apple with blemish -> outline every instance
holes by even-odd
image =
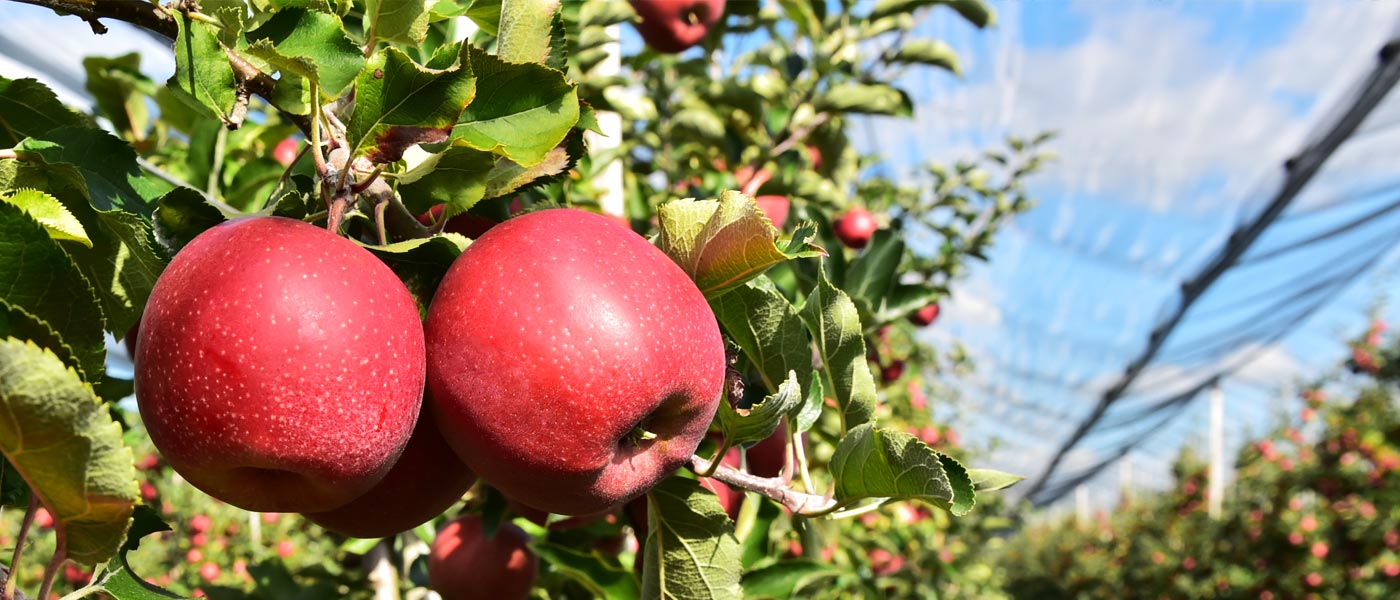
[[[445,437],[466,465],[507,496],[536,509],[564,515],[585,515],[611,510],[640,495],[685,464],[702,439],[718,405],[725,368],[725,354],[717,322],[706,300],[686,273],[646,239],[604,216],[575,209],[550,209],[523,214],[498,225],[466,249],[445,275],[430,306],[426,325],[429,401]]]
[[[250,217],[227,222],[203,232],[180,251],[157,281],[141,318],[134,385],[141,417],[161,456],[192,485],[225,502],[251,511],[320,512],[344,505],[367,491],[389,471],[410,437],[421,405],[426,360],[418,309],[406,288],[386,265],[355,243],[301,221],[276,217]]]

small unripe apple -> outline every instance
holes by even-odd
[[[755,202],[760,211],[767,217],[774,227],[781,229],[787,221],[790,209],[790,201],[786,196],[774,195],[764,195],[755,198]]]
[[[878,224],[873,214],[863,207],[857,206],[850,209],[833,224],[833,229],[836,236],[841,243],[852,249],[861,249],[867,245],[877,228]]]
[[[678,53],[700,42],[724,14],[725,0],[628,0],[642,21],[635,26],[647,45],[658,52],[667,53]]]
[[[725,357],[717,323],[707,301],[684,271],[643,237],[601,215],[573,209],[551,209],[524,214],[500,224],[469,246],[450,268],[433,298],[426,324],[430,401],[446,440],[469,467],[505,495],[537,509],[566,515],[602,513],[642,494],[688,461],[715,415],[724,378]]]
[[[439,531],[430,548],[428,564],[428,574],[431,587],[446,600],[520,600],[528,597],[536,576],[537,558],[529,547],[530,536],[518,527],[508,522],[500,524],[492,537],[488,538],[483,530],[480,515],[466,515],[450,523]]]
[[[142,316],[134,387],[142,419],[162,457],[191,484],[218,499],[251,511],[319,512],[343,505],[369,490],[389,470],[407,442],[421,406],[425,359],[419,311],[404,285],[386,265],[355,243],[301,221],[276,217],[250,217],[227,222],[203,232],[180,251],[157,281]]]
[[[292,137],[288,137],[280,141],[275,147],[273,151],[273,158],[279,163],[285,166],[291,165],[295,160],[299,152],[299,144],[296,138]]]
[[[917,310],[909,315],[908,320],[916,325],[921,327],[930,325],[936,320],[940,312],[940,307],[938,303],[933,303]]]
[[[385,477],[367,492],[344,506],[326,512],[305,514],[308,519],[327,529],[352,537],[365,538],[387,537],[413,528],[434,518],[460,500],[477,478],[460,460],[444,440],[429,410],[423,411],[404,452]]]

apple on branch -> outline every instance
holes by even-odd
[[[445,275],[432,301],[426,323],[428,376],[432,407],[447,440],[467,466],[506,495],[536,509],[564,515],[587,515],[615,508],[645,492],[689,461],[715,414],[724,378],[725,354],[716,319],[703,295],[684,271],[649,241],[605,216],[574,209],[549,209],[521,215],[494,227],[464,251]]]
[[[864,248],[868,244],[874,233],[878,228],[878,224],[873,214],[865,208],[860,206],[854,206],[840,217],[833,225],[833,229],[836,236],[841,243],[849,248],[856,249]]]
[[[725,0],[628,0],[641,20],[635,27],[649,47],[658,52],[674,54],[685,50],[700,42],[720,19],[725,11]]]
[[[428,576],[431,587],[445,600],[522,600],[528,598],[533,587],[539,560],[529,547],[530,536],[514,524],[502,522],[491,537],[487,537],[483,529],[481,516],[468,514],[453,521],[438,532],[430,548],[428,563]]]
[[[140,321],[134,387],[141,416],[158,451],[181,476],[206,493],[246,510],[265,512],[317,512],[338,508],[366,492],[387,473],[407,443],[420,410],[425,370],[424,344],[417,308],[407,289],[385,264],[352,242],[304,222],[278,217],[251,217],[227,222],[203,232],[181,250],[156,282]]]

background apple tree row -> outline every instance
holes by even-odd
[[[937,350],[915,342],[966,263],[982,255],[1002,222],[1032,205],[1020,182],[1046,159],[1037,147],[1050,136],[1020,139],[955,165],[930,165],[919,181],[880,180],[846,138],[855,115],[908,117],[913,107],[896,83],[906,68],[958,71],[957,58],[945,45],[910,34],[918,19],[929,10],[953,10],[980,27],[994,24],[994,14],[979,2],[775,3],[641,3],[442,0],[413,8],[377,2],[64,3],[65,18],[86,20],[99,35],[112,21],[125,21],[171,39],[177,73],[165,83],[143,76],[138,55],[94,57],[85,62],[96,114],[73,111],[37,80],[0,78],[0,223],[4,228],[0,398],[8,409],[0,435],[7,542],[15,547],[5,593],[105,593],[115,597],[391,597],[431,587],[446,597],[472,597],[470,590],[544,597],[788,597],[874,593],[978,595],[988,571],[967,562],[1001,524],[978,516],[1015,477],[959,464],[957,432],[930,423],[930,404],[954,399],[934,378],[943,369],[968,368],[956,348]],[[189,485],[202,474],[173,471],[129,401],[133,382],[112,375],[103,335],[132,338],[170,262],[205,233],[241,217],[293,219],[328,229],[395,277],[364,287],[401,289],[424,317],[451,266],[486,231],[560,207],[599,211],[606,203],[605,171],[622,163],[623,220],[682,270],[725,336],[725,394],[690,464],[627,505],[592,514],[552,515],[506,496],[485,480],[402,532],[363,535],[324,516],[245,512]],[[609,67],[608,45],[621,25],[638,27],[650,46]],[[622,115],[621,139],[584,144],[605,111]],[[389,487],[384,506],[424,495],[414,486],[439,474]],[[422,326],[355,312],[356,321],[409,331]],[[248,261],[265,248],[233,244],[222,261]],[[146,330],[136,354],[154,356],[163,336]],[[569,431],[534,431],[539,440],[567,436]]]

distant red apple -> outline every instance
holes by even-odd
[[[658,52],[667,53],[678,53],[700,42],[724,14],[725,0],[628,0],[642,21],[634,24],[647,45]]]
[[[882,379],[885,384],[890,384],[898,380],[903,375],[906,368],[906,361],[897,359],[892,361],[881,369],[881,373]]]
[[[293,542],[289,540],[282,540],[275,546],[275,551],[278,556],[284,559],[290,558],[295,552],[295,546]]]
[[[500,524],[492,537],[486,537],[480,515],[466,515],[450,523],[439,531],[431,546],[428,563],[428,574],[431,587],[446,600],[521,600],[528,598],[536,575],[537,559],[529,546],[530,536],[518,527],[508,522]]]
[[[773,195],[764,195],[755,198],[755,203],[761,212],[766,216],[773,226],[779,229],[783,228],[788,218],[791,204],[787,196]]]
[[[824,164],[823,160],[823,156],[819,148],[814,145],[810,144],[806,146],[806,150],[810,161],[811,161],[813,170],[820,170]]]
[[[220,576],[221,570],[219,566],[212,562],[205,562],[200,567],[199,571],[201,578],[208,582],[212,582]]]
[[[909,315],[909,321],[921,327],[930,325],[936,320],[940,313],[940,307],[938,303],[933,303],[917,310]]]
[[[212,521],[209,516],[201,514],[191,517],[190,524],[190,529],[196,533],[200,533],[208,531],[212,525]]]
[[[746,456],[750,473],[761,477],[779,477],[786,463],[787,437],[787,431],[786,424],[781,423],[772,435],[747,449]]]
[[[743,165],[735,171],[736,180],[740,188],[741,193],[750,196],[754,196],[759,189],[772,178],[772,174],[769,170],[761,168],[757,169],[748,165]]]
[[[721,506],[732,520],[737,518],[744,496],[743,490],[735,490],[726,484],[714,478],[700,477],[700,485],[715,493]],[[731,448],[725,455],[721,461],[722,465],[738,469],[740,464],[738,448]]]
[[[867,245],[877,228],[878,224],[873,214],[863,207],[857,206],[850,209],[833,224],[834,233],[841,243],[852,249],[861,249]]]
[[[297,139],[293,137],[288,137],[278,143],[273,152],[273,157],[276,161],[285,166],[291,165],[296,159],[299,152],[299,143]]]
[[[467,213],[463,213],[450,218],[443,228],[443,232],[459,234],[474,240],[496,225],[496,221],[478,215]],[[435,205],[426,212],[421,214],[417,217],[420,222],[426,226],[433,225],[441,216],[445,205]]]

